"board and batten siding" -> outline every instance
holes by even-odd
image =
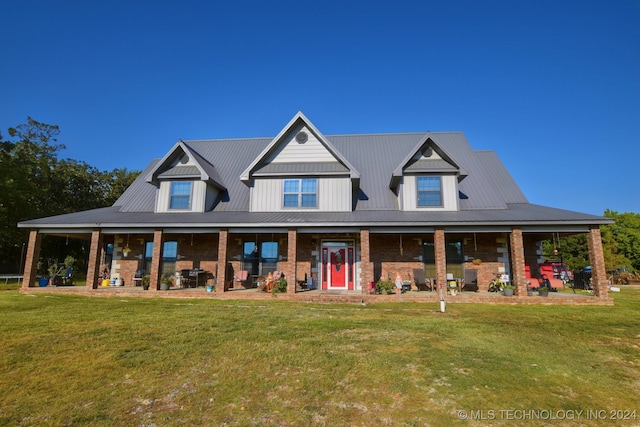
[[[186,212],[205,212],[205,205],[208,204],[212,197],[217,197],[217,194],[214,196],[207,192],[207,186],[205,182],[201,181],[192,181],[191,208],[187,210],[177,209],[169,209],[169,203],[171,187],[171,181],[161,181],[160,186],[157,192],[156,207],[155,212]]]
[[[417,177],[412,175],[402,177],[403,181],[401,185],[400,198],[399,204],[402,211],[456,211],[459,209],[458,202],[458,197],[457,180],[456,176],[450,175],[441,176],[443,206],[439,207],[417,207]]]
[[[336,212],[347,212],[351,210],[351,182],[349,177],[321,177],[316,179],[318,179],[317,208],[286,208],[287,211],[313,211]],[[274,179],[266,178],[262,178],[254,180],[254,185],[251,189],[251,212],[274,212],[283,210],[283,183],[284,179],[278,178]]]

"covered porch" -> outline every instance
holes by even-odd
[[[400,276],[412,284],[412,292],[397,297],[401,299],[430,299],[444,291],[452,276],[459,281],[475,280],[481,296],[496,273],[507,274],[518,298],[528,298],[525,267],[537,263],[540,258],[538,242],[549,238],[552,233],[586,233],[593,274],[594,293],[596,298],[607,299],[607,285],[599,226],[569,228],[548,227],[544,229],[507,227],[407,228],[382,229],[373,227],[356,229],[264,228],[211,229],[207,228],[166,228],[160,229],[111,228],[75,230],[30,230],[22,289],[27,290],[37,287],[37,266],[42,239],[48,234],[61,234],[88,240],[89,247],[86,290],[105,293],[102,284],[105,269],[111,277],[119,277],[124,288],[137,288],[141,283],[141,275],[148,278],[150,292],[161,291],[163,279],[173,278],[168,295],[207,296],[201,291],[205,285],[215,286],[217,296],[229,293],[229,297],[253,294],[259,295],[256,284],[270,273],[281,272],[287,281],[286,295],[304,298],[335,293],[370,298],[371,283]],[[419,292],[416,283],[415,270],[422,271],[435,286],[435,292]],[[179,274],[185,271],[197,272],[195,290],[191,293]],[[462,297],[470,301],[489,301],[485,298],[468,296],[462,291]]]

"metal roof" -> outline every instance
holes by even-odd
[[[429,132],[421,133],[368,134],[322,136],[340,155],[348,167],[337,163],[276,164],[255,168],[253,174],[326,173],[345,173],[356,170],[359,174],[359,196],[354,211],[343,213],[319,212],[291,212],[249,213],[250,189],[240,178],[251,165],[258,165],[257,159],[274,143],[274,138],[229,139],[181,141],[176,145],[197,156],[198,165],[219,183],[224,183],[228,196],[209,213],[154,213],[157,184],[146,179],[151,174],[159,171],[160,163],[165,162],[169,155],[152,161],[143,172],[115,203],[113,207],[26,221],[18,225],[24,228],[53,228],[162,226],[167,227],[260,227],[264,226],[301,227],[351,226],[384,227],[402,227],[510,225],[520,226],[604,224],[612,221],[602,217],[530,204],[494,151],[474,151],[461,132]],[[397,195],[388,187],[391,177],[401,164],[429,139],[438,145],[467,176],[459,184],[460,210],[456,212],[403,212],[398,209]],[[453,165],[445,161],[434,165],[452,172]],[[412,172],[425,163],[421,161],[407,168]],[[172,174],[174,170],[166,170],[163,174]]]
[[[376,228],[395,227],[406,228],[406,233],[430,227],[477,227],[504,226],[518,226],[524,228],[537,229],[550,226],[554,229],[571,231],[586,230],[588,226],[593,224],[610,223],[611,220],[597,216],[530,204],[510,204],[507,209],[479,210],[451,212],[405,212],[376,210],[368,211],[338,212],[213,212],[182,214],[174,213],[123,212],[116,206],[32,220],[21,223],[22,227],[34,228],[67,229],[72,233],[74,229],[113,228],[135,227],[152,229],[157,226],[177,228],[201,228],[205,229],[226,228],[253,228],[276,227],[286,228],[297,227],[370,227],[373,233]]]
[[[254,176],[277,175],[282,175],[303,174],[307,175],[314,174],[341,174],[339,175],[349,174],[349,169],[340,163],[334,162],[323,162],[309,163],[306,162],[302,163],[270,163],[256,170],[253,174]]]

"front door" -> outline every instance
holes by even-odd
[[[344,290],[353,289],[353,246],[348,246],[344,244],[340,246],[323,246],[323,279],[322,284],[323,289],[327,289]]]

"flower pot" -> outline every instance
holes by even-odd
[[[169,290],[170,286],[170,284],[166,283],[161,283],[160,288],[162,290]]]
[[[47,287],[49,280],[48,278],[39,278],[37,279],[39,287]]]
[[[505,296],[513,296],[514,294],[514,289],[509,288],[505,288],[504,290],[503,288],[503,292]]]
[[[549,291],[547,290],[539,290],[539,296],[544,297],[548,297]]]
[[[213,292],[214,288],[214,286],[212,285],[207,285],[206,288],[206,292]]]

